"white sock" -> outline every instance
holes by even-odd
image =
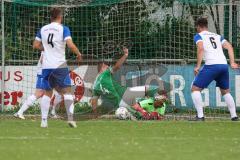
[[[51,114],[52,115],[56,115],[56,106],[53,105],[52,107]]]
[[[27,100],[26,99],[18,112],[18,114],[22,115],[30,106],[34,104],[34,103],[37,99],[35,95],[32,95],[28,97]]]
[[[135,87],[130,87],[130,91],[134,91],[132,92],[137,91],[143,91],[143,92],[147,90],[145,89],[149,86],[137,86]]]
[[[72,95],[68,94],[67,94],[65,95],[64,96],[64,101],[67,113],[68,119],[68,121],[73,121],[74,107],[74,99]]]
[[[202,98],[201,93],[200,91],[193,91],[195,92],[191,92],[193,93],[191,94],[194,105],[197,111],[198,118],[200,118],[204,117],[203,110],[203,102]]]
[[[55,94],[55,96],[54,101],[52,105],[52,109],[51,114],[55,115],[56,113],[56,107],[62,100],[62,96],[59,94]]]
[[[50,101],[51,101],[50,97],[49,97],[45,95],[44,95],[41,100],[40,104],[41,108],[42,120],[47,120],[49,110],[50,106]]]
[[[230,93],[228,93],[223,96],[226,103],[230,112],[231,118],[236,117],[237,117],[236,110],[236,108],[234,100]]]

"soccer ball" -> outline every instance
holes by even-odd
[[[117,116],[115,117],[121,120],[125,120],[130,118],[130,114],[128,110],[124,107],[120,107],[116,110],[115,114]]]

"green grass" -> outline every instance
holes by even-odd
[[[2,119],[0,122],[0,159],[3,160],[75,160],[154,160],[160,159],[165,160],[201,160],[206,159],[215,160],[237,160],[240,156],[240,123],[236,122],[217,121],[203,122],[205,123],[197,122],[198,123],[183,121],[147,122],[115,121],[82,121],[78,122],[78,129],[69,128],[64,121],[49,121],[49,128],[45,129],[39,127],[40,121],[27,120],[23,121],[17,120],[8,120]]]

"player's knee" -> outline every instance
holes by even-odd
[[[72,88],[71,87],[68,87],[64,88],[59,88],[58,87],[57,92],[64,95],[70,95],[70,94],[72,90]]]
[[[44,94],[44,91],[42,90],[36,90],[35,94],[34,94],[36,98],[37,99],[41,98]]]
[[[69,94],[64,94],[64,100],[66,100],[73,101],[74,99],[73,95]]]
[[[57,101],[61,101],[62,99],[62,95],[58,94],[57,95],[56,93],[55,98]]]
[[[48,90],[44,92],[44,95],[49,97],[50,99],[52,97],[53,91],[52,90]]]
[[[202,88],[200,88],[196,86],[193,85],[191,88],[191,90],[192,92],[197,91],[202,91]]]

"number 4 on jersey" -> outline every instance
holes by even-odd
[[[49,33],[48,38],[48,45],[49,43],[52,47],[53,48],[54,48],[53,39],[54,34],[53,33]]]

